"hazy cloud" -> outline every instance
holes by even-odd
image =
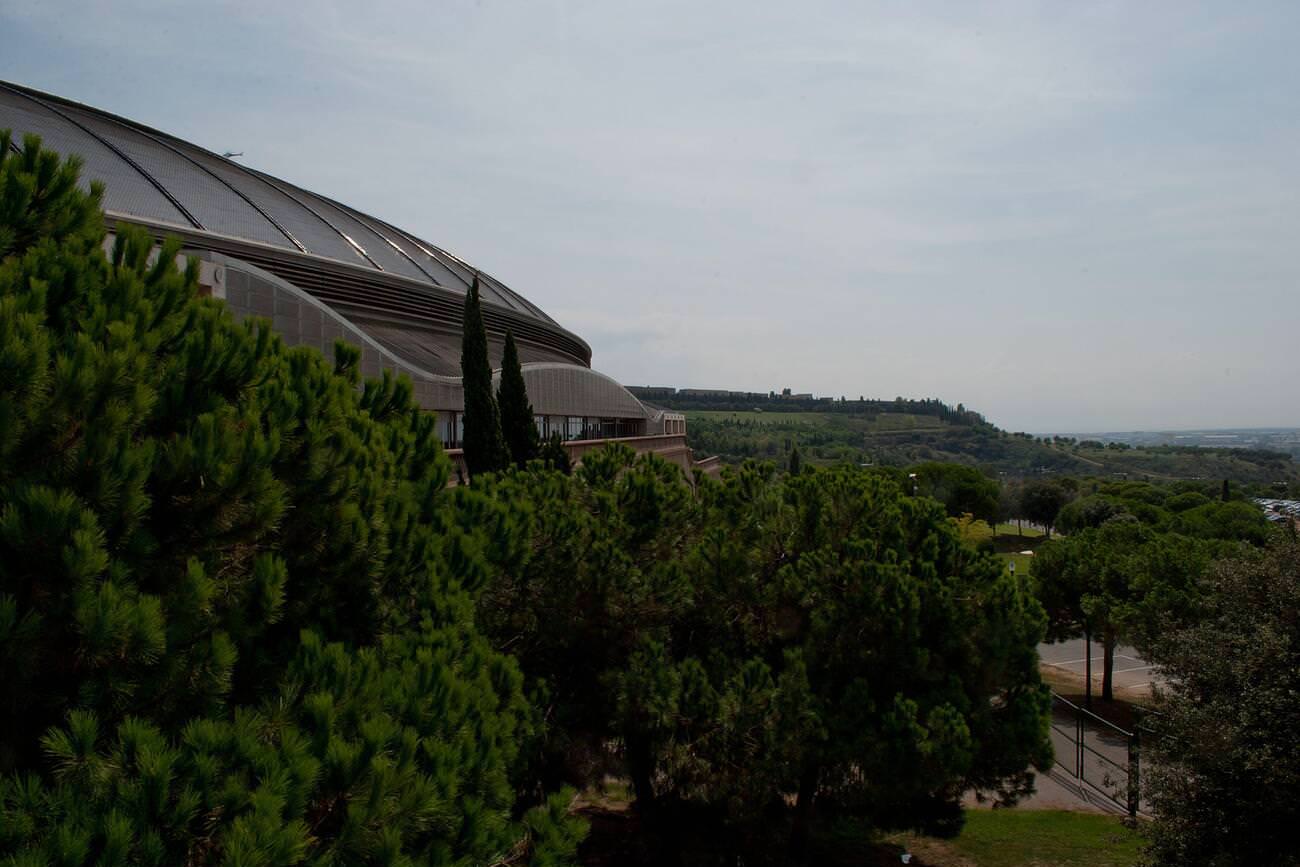
[[[595,366],[626,383],[808,390],[832,394],[937,396],[981,409],[1002,426],[1036,431],[1299,423],[1293,351],[1300,310],[1294,240],[1300,225],[1296,30],[1300,8],[1289,3],[671,3],[573,2],[318,3],[8,2],[0,12],[0,76],[84,101],[220,150],[244,150],[247,163],[374,212],[452,249],[519,290],[593,345]]]

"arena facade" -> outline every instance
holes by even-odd
[[[46,147],[84,160],[83,184],[100,179],[106,186],[104,205],[110,232],[122,223],[142,226],[157,237],[180,236],[187,254],[200,258],[201,292],[223,299],[235,315],[267,318],[287,344],[313,346],[330,356],[338,338],[362,349],[361,373],[376,378],[385,370],[409,376],[419,405],[436,412],[444,445],[458,458],[463,398],[459,367],[463,298],[474,276],[478,276],[491,362],[498,365],[507,329],[516,337],[528,391],[542,436],[559,433],[574,457],[611,439],[625,440],[640,451],[654,451],[688,469],[684,416],[647,407],[615,380],[591,369],[591,348],[522,295],[448,251],[377,218],[141,124],[20,85],[0,82],[0,129],[12,130],[15,148],[29,132],[40,136]]]

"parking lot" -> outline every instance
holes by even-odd
[[[1257,498],[1253,501],[1264,510],[1265,516],[1270,522],[1279,523],[1289,520],[1300,522],[1300,500],[1293,500]]]

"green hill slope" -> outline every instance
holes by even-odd
[[[860,402],[834,403],[821,412],[800,408],[784,409],[777,400],[745,410],[701,409],[698,401],[660,400],[656,402],[687,413],[689,442],[699,455],[718,455],[730,463],[753,457],[781,462],[796,443],[804,459],[823,464],[845,461],[900,466],[933,460],[978,466],[991,474],[1022,476],[1038,474],[1092,476],[1123,474],[1156,480],[1224,478],[1251,484],[1300,483],[1300,466],[1287,453],[1229,448],[1169,447],[1135,448],[1062,438],[1051,440],[1001,430],[966,410],[946,418],[923,411],[894,412],[891,403],[883,402],[855,411],[853,405]],[[908,410],[916,410],[918,402],[908,402]]]

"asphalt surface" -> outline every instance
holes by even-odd
[[[1069,809],[1123,811],[1127,803],[1129,743],[1126,737],[1107,726],[1085,719],[1080,728],[1076,714],[1065,706],[1053,704],[1052,739],[1058,762],[1073,770],[1082,761],[1084,775],[1091,784],[1112,797],[1107,798],[1094,789],[1081,785],[1065,768],[1055,767],[1050,774],[1038,776],[1038,793],[1025,805],[1030,808],[1062,805]],[[1119,696],[1149,693],[1153,684],[1159,681],[1159,673],[1131,647],[1117,646],[1114,657],[1114,686]],[[1082,638],[1058,643],[1039,645],[1041,662],[1080,677],[1085,676],[1088,651]],[[1100,645],[1094,641],[1091,646],[1093,694],[1100,697],[1105,655]],[[1077,740],[1081,734],[1084,748],[1078,752]]]
[[[1138,656],[1133,648],[1120,645],[1116,649],[1114,659],[1114,685],[1116,689],[1136,693],[1149,692],[1152,685],[1158,678],[1153,666]],[[1082,677],[1085,673],[1088,653],[1082,638],[1056,643],[1046,643],[1039,646],[1040,659],[1044,663]],[[1104,653],[1101,645],[1095,641],[1091,644],[1093,689],[1095,695],[1099,694],[1104,670]]]

